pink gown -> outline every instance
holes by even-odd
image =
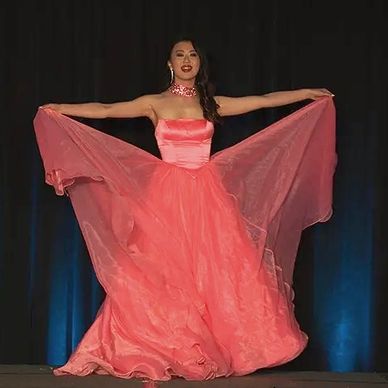
[[[137,147],[48,109],[39,109],[34,121],[36,136],[45,170],[46,182],[54,187],[58,195],[67,194],[71,200],[97,276],[106,293],[106,297],[94,321],[65,365],[54,370],[55,375],[109,374],[123,378],[143,378],[163,381],[179,376],[189,380],[201,380],[224,376],[248,374],[258,369],[283,364],[297,357],[306,346],[307,336],[301,330],[294,316],[292,273],[302,230],[315,223],[328,220],[332,213],[332,183],[336,165],[335,140],[335,110],[331,98],[324,98],[312,103],[235,145],[209,156],[214,127],[210,121],[194,119],[161,119],[154,130],[162,160]]]

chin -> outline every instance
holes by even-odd
[[[182,73],[178,74],[178,77],[183,80],[187,81],[195,79],[198,73],[195,73],[191,72],[189,73]]]

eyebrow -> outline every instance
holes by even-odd
[[[179,49],[175,50],[175,52],[182,52],[186,51],[182,49]],[[193,49],[188,52],[197,52],[195,51],[197,50]]]

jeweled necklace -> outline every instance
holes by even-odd
[[[183,85],[177,84],[174,82],[170,85],[169,90],[169,91],[173,94],[185,97],[192,97],[197,95],[197,91],[195,87],[188,87]]]

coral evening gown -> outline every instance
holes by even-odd
[[[67,194],[71,201],[99,281],[107,293],[94,321],[65,365],[54,370],[55,375],[109,374],[123,378],[145,378],[164,381],[178,375],[190,381],[248,374],[258,369],[283,364],[297,357],[306,346],[307,336],[300,329],[294,315],[292,284],[292,273],[302,230],[315,223],[327,221],[332,213],[332,184],[337,159],[335,149],[335,109],[331,98],[323,98],[311,103],[231,147],[209,156],[214,126],[204,119],[161,119],[154,130],[162,160],[139,148],[49,109],[39,109],[34,120],[35,132],[45,171],[46,183],[53,186],[58,195]]]

